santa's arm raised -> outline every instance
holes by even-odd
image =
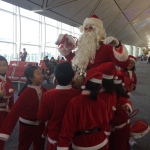
[[[130,61],[129,60],[128,56],[128,52],[123,44],[124,43],[122,43],[115,38],[113,37],[107,37],[104,41],[103,43],[106,45],[108,45],[112,46],[113,53],[114,55],[112,56],[114,60],[114,63],[119,66],[119,67],[124,68],[128,67]]]

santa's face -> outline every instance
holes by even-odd
[[[84,29],[84,32],[91,32],[95,30],[91,25],[86,25]]]

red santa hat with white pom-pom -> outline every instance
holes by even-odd
[[[128,58],[133,61],[136,62],[137,58],[131,55],[129,55]]]
[[[92,82],[101,84],[102,82],[102,75],[100,71],[99,72],[96,66],[95,68],[94,68],[87,70],[84,76],[85,76],[84,82],[82,86],[81,85],[81,89],[85,89],[86,87],[85,86],[87,82],[87,81],[91,81]]]
[[[104,63],[98,66],[99,73],[100,71],[102,74],[102,78],[107,79],[114,79],[115,75],[117,71],[115,65],[111,62],[106,62],[108,63]]]
[[[82,32],[83,32],[85,27],[88,25],[94,25],[101,29],[103,29],[103,22],[99,19],[97,15],[94,15],[90,16],[90,17],[85,19],[82,26],[79,27],[81,33]]]

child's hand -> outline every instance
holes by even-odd
[[[4,90],[0,91],[0,97],[6,96],[6,92],[7,91]]]

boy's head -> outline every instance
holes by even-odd
[[[8,63],[6,59],[6,58],[0,55],[0,74],[5,74],[8,69]]]
[[[71,83],[72,80],[74,76],[74,72],[70,63],[66,62],[62,62],[64,63],[58,64],[55,68],[55,69],[54,73],[57,81],[59,85],[64,86],[65,86]]]

